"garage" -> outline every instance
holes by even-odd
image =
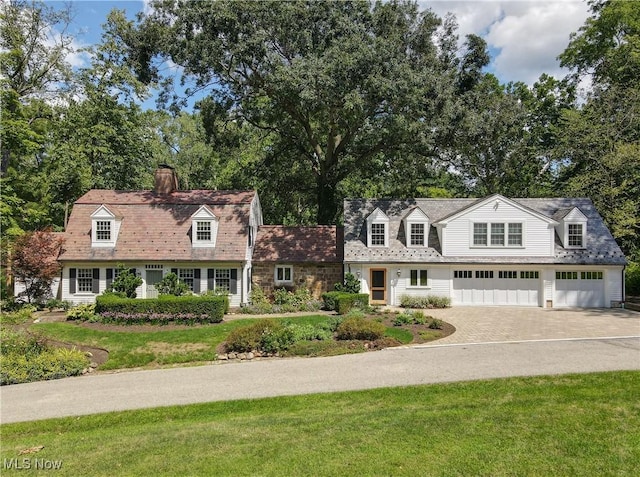
[[[554,303],[554,307],[583,307],[587,308],[598,307],[604,307],[604,275],[602,271],[585,271],[581,272],[573,271],[558,271],[556,274]]]
[[[540,306],[540,272],[535,270],[454,270],[453,285],[453,305],[500,305],[523,306]]]

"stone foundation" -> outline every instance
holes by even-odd
[[[315,299],[320,299],[322,293],[334,290],[334,284],[343,281],[343,267],[341,263],[316,264],[314,263],[279,263],[276,265],[290,265],[293,269],[293,288],[305,287],[310,290]],[[266,295],[270,295],[275,288],[282,288],[274,283],[276,263],[254,263],[252,267],[252,285],[258,286],[263,289]]]

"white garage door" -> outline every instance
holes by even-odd
[[[524,270],[454,270],[453,287],[453,305],[501,305],[524,306],[540,306],[539,300],[540,280],[538,271]]]
[[[565,271],[561,272],[556,272],[556,288],[553,307],[604,307],[604,279],[602,271],[587,271],[583,272],[571,271]]]

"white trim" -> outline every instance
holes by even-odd
[[[287,265],[277,264],[274,268],[274,285],[288,285],[293,284],[293,265]],[[278,271],[280,268],[282,271],[282,279],[278,279]],[[287,272],[288,270],[289,279],[286,278]]]

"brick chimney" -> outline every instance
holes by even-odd
[[[154,174],[155,182],[154,192],[159,195],[167,195],[178,190],[178,180],[174,169],[167,165],[159,165]]]

